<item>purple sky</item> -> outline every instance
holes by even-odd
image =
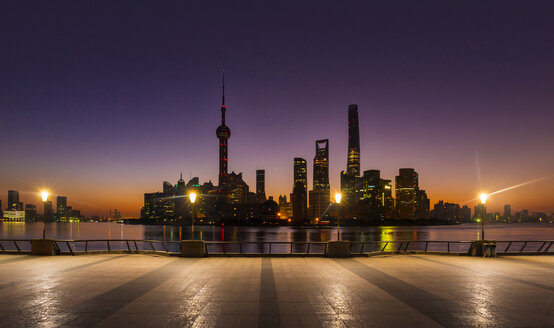
[[[339,189],[339,172],[345,168],[347,145],[347,105],[359,104],[362,170],[380,169],[384,178],[393,179],[400,167],[413,167],[420,173],[420,186],[428,191],[432,204],[440,199],[462,203],[474,198],[482,190],[490,192],[544,176],[543,180],[491,197],[490,207],[498,210],[507,203],[518,209],[554,212],[554,6],[551,1],[377,2],[240,2],[127,2],[0,2],[0,147],[0,198],[5,206],[8,188],[20,190],[24,202],[38,203],[38,197],[32,193],[43,186],[68,197],[68,203],[88,214],[106,215],[109,208],[119,208],[124,216],[138,216],[144,193],[160,190],[163,179],[175,183],[181,173],[217,182],[218,143],[215,134],[220,115],[221,69],[226,71],[227,124],[233,133],[229,145],[229,170],[241,171],[253,191],[256,168],[265,169],[267,194],[275,196],[292,191],[292,157],[307,158],[310,187],[315,139],[330,138],[330,171],[332,192]]]

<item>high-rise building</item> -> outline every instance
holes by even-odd
[[[309,207],[310,217],[313,219],[322,219],[323,214],[328,210],[330,203],[331,205],[330,198],[330,194],[329,190],[322,189],[313,190],[309,191]]]
[[[222,105],[220,109],[221,111],[221,125],[217,128],[216,133],[217,137],[219,140],[219,184],[220,188],[226,181],[226,179],[228,172],[228,140],[231,134],[230,128],[225,125],[225,115],[226,111],[224,89],[224,75],[223,80]]]
[[[54,219],[54,212],[52,204],[52,201],[48,201],[44,202],[44,216],[43,218],[45,222],[53,221]]]
[[[7,210],[12,211],[22,211],[23,209],[23,203],[19,201],[19,192],[15,190],[8,190],[8,201]]]
[[[322,140],[316,140],[316,153],[314,158],[313,169],[313,190],[330,190],[329,179],[329,142],[327,138]]]
[[[28,222],[35,222],[37,218],[36,205],[32,204],[25,204],[25,221]]]
[[[460,217],[462,222],[470,222],[471,220],[471,209],[466,205],[464,205],[460,210]]]
[[[506,220],[510,220],[511,218],[511,205],[504,205],[504,219]]]
[[[349,139],[348,146],[347,169],[346,173],[351,176],[360,177],[360,142],[359,131],[358,110],[358,106],[355,104],[350,104],[348,112],[348,133]]]
[[[297,182],[298,182],[302,183],[305,189],[307,190],[307,164],[306,160],[302,158],[297,157],[295,158],[294,159],[294,170],[293,175],[294,177],[293,186],[295,186]]]
[[[298,223],[302,224],[307,222],[307,193],[306,189],[304,185],[301,181],[295,183],[293,191],[291,200],[293,209],[293,217],[294,221],[298,224]]]
[[[474,219],[479,220],[480,220],[487,217],[486,205],[480,203],[476,205],[474,209]]]
[[[67,219],[68,214],[67,211],[67,197],[65,196],[57,196],[56,200],[57,208],[57,219],[59,220],[63,220]]]
[[[382,212],[383,218],[388,219],[392,219],[394,216],[394,200],[392,196],[392,187],[391,180],[380,179],[379,190],[381,194],[382,208]]]
[[[266,200],[265,187],[265,170],[256,170],[256,195],[258,202],[265,202]]]
[[[382,193],[380,189],[380,170],[365,170],[361,179],[361,183],[359,195],[359,207],[360,215],[363,219],[370,220],[366,223],[375,222],[382,218],[382,210],[383,206]],[[346,175],[352,177],[351,175]]]
[[[418,173],[412,168],[400,168],[398,177],[396,175],[396,182],[395,186],[396,190],[396,205],[397,213],[400,219],[416,219],[417,202],[418,180]]]
[[[292,203],[292,216],[296,223],[305,223],[308,217],[307,212],[308,199],[307,184],[307,164],[306,160],[302,158],[298,157],[294,158],[293,173],[294,181],[293,188],[293,192],[291,196],[290,202]]]
[[[430,208],[430,201],[426,194],[425,190],[419,189],[417,189],[416,196],[416,210],[415,217],[418,219],[427,219],[429,218]]]

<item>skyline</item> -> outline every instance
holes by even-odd
[[[86,214],[100,214],[117,207],[124,216],[138,216],[145,191],[161,188],[161,181],[177,182],[180,173],[217,183],[217,144],[213,134],[219,122],[221,68],[226,70],[227,123],[234,135],[229,141],[229,171],[241,172],[252,191],[255,186],[256,169],[265,169],[266,195],[275,197],[292,192],[293,157],[307,158],[308,177],[312,177],[313,142],[320,139],[329,139],[329,174],[332,193],[340,189],[340,171],[345,170],[348,146],[347,115],[348,104],[359,104],[361,170],[379,169],[383,178],[394,180],[399,168],[412,167],[420,174],[420,185],[427,191],[432,204],[442,200],[463,204],[483,192],[491,192],[540,178],[538,182],[492,196],[488,205],[499,212],[505,203],[514,208],[553,212],[554,134],[550,126],[554,118],[552,93],[554,66],[549,59],[554,56],[548,32],[554,29],[547,10],[535,3],[523,9],[508,2],[504,5],[464,4],[468,10],[463,16],[444,3],[430,10],[423,4],[414,4],[399,12],[387,4],[355,5],[333,14],[334,6],[327,4],[317,7],[317,14],[337,24],[329,26],[309,12],[310,6],[301,3],[295,12],[286,12],[286,7],[278,4],[259,5],[245,13],[240,7],[222,3],[216,10],[232,12],[219,21],[206,14],[201,4],[184,14],[180,5],[151,8],[136,6],[123,21],[116,15],[119,4],[111,4],[116,13],[108,13],[92,5],[83,23],[68,13],[82,10],[71,4],[50,17],[14,4],[4,4],[1,35],[10,50],[0,53],[0,71],[8,83],[0,95],[1,146],[5,153],[0,165],[0,197],[4,205],[8,189],[19,190],[24,203],[39,204],[39,197],[31,194],[46,186],[56,195],[63,195]],[[139,26],[143,18],[164,17],[164,24]],[[285,19],[297,35],[271,27]],[[111,29],[94,29],[100,16]],[[227,17],[244,15],[240,25]],[[41,34],[37,25],[54,32]],[[256,16],[273,9],[276,15]],[[449,24],[447,20],[456,18],[461,25]],[[502,23],[515,20],[517,24],[508,26]],[[197,35],[186,31],[195,26]]]

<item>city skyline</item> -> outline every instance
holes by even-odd
[[[205,8],[192,8],[189,21],[172,12],[173,4],[150,13],[147,8],[137,7],[122,24],[117,15],[106,14],[94,7],[82,23],[70,14],[80,9],[70,6],[49,18],[15,5],[5,10],[2,20],[13,34],[2,32],[8,51],[1,54],[1,70],[7,82],[0,101],[2,128],[0,143],[4,152],[0,167],[0,199],[6,202],[8,189],[19,190],[23,203],[40,204],[37,190],[47,187],[56,195],[64,195],[87,215],[104,213],[117,207],[125,216],[138,216],[145,191],[161,188],[160,181],[176,181],[180,174],[218,183],[217,150],[213,134],[220,117],[220,69],[227,70],[227,121],[234,134],[229,144],[229,171],[241,172],[252,191],[256,185],[256,170],[265,169],[265,195],[275,197],[292,192],[292,162],[295,157],[307,158],[308,191],[312,189],[314,140],[329,139],[329,176],[331,194],[340,189],[340,171],[347,169],[348,134],[346,115],[348,104],[358,104],[360,144],[360,171],[380,169],[382,178],[394,180],[399,168],[415,168],[432,204],[440,200],[473,206],[480,191],[492,192],[537,179],[534,183],[492,196],[487,205],[500,212],[506,203],[514,209],[553,212],[554,136],[550,125],[554,118],[551,94],[554,50],[545,46],[553,26],[547,11],[541,11],[540,6],[523,8],[507,3],[500,8],[484,4],[464,4],[470,10],[463,15],[451,11],[453,5],[443,4],[432,9],[417,3],[399,12],[388,4],[350,6],[335,14],[332,4],[316,9],[321,16],[342,22],[331,28],[308,14],[308,19],[316,28],[305,25],[305,14],[314,8],[300,4],[296,13],[287,13],[279,4],[260,5],[247,14],[226,3],[215,9],[245,16],[242,25],[232,24],[231,20],[201,22],[205,16],[191,17]],[[147,15],[164,15],[166,25],[138,27]],[[284,34],[270,27],[284,19],[295,28],[297,35]],[[114,25],[112,30],[89,30],[99,16]],[[144,39],[127,38],[130,26],[142,30]],[[266,10],[277,10],[283,17],[257,17]],[[32,26],[44,26],[55,32],[45,35]],[[445,29],[433,29],[424,19],[439,23]],[[191,26],[199,28],[198,35],[185,33]],[[447,22],[455,17],[464,23],[456,26]],[[501,23],[515,19],[518,23],[508,27]],[[73,33],[82,33],[88,37],[76,39]],[[441,47],[434,47],[434,38],[442,41]],[[245,33],[252,38],[245,42],[240,33]],[[227,27],[226,36],[217,34]],[[255,32],[262,25],[265,33]],[[324,34],[313,34],[319,27]]]

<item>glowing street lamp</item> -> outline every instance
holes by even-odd
[[[482,213],[481,218],[481,240],[484,240],[484,229],[485,211],[485,204],[488,197],[489,196],[485,193],[481,193],[479,197],[482,205],[481,208]]]
[[[340,193],[336,193],[335,196],[335,200],[339,208],[337,219],[337,237],[339,241],[341,240],[340,229],[340,207],[341,197],[342,197]]]
[[[194,239],[194,222],[196,214],[195,202],[196,198],[196,194],[193,192],[189,194],[189,199],[192,205],[192,210],[193,208],[192,215],[191,226],[192,236],[193,241]]]
[[[43,203],[44,203],[44,207],[43,224],[43,239],[45,239],[45,229],[46,211],[46,204],[49,194],[49,192],[45,190],[44,190],[40,193]]]

